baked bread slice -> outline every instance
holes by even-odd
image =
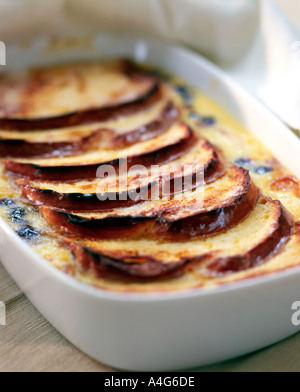
[[[115,168],[117,174],[124,160],[117,160],[110,162],[106,162],[103,164],[80,165],[76,166],[71,165],[67,166],[40,166],[29,163],[23,163],[15,160],[5,159],[4,161],[7,172],[15,176],[40,181],[63,182],[71,182],[83,180],[94,180],[97,176],[97,172],[100,165],[109,165]],[[154,165],[159,165],[166,164],[175,160],[187,153],[193,146],[195,142],[193,133],[190,130],[181,141],[173,143],[172,142],[166,147],[148,153],[127,158],[126,159],[128,169],[137,165],[142,165],[148,168]]]
[[[67,183],[63,182],[17,181],[22,186],[24,196],[37,205],[55,206],[70,211],[83,211],[87,209],[98,211],[109,209],[122,205],[122,201],[129,199],[133,204],[161,195],[169,196],[179,191],[190,190],[203,182],[209,184],[223,175],[225,170],[221,157],[217,150],[203,138],[195,139],[193,147],[185,154],[170,163],[163,165],[156,165],[149,170],[139,165],[131,167],[129,171],[127,165],[121,169],[117,176],[117,172],[114,167],[103,166],[98,168],[97,179],[90,181],[83,181]],[[231,177],[235,176],[237,184],[239,175],[242,183],[246,175],[242,170],[231,169]],[[152,193],[150,194],[142,192],[148,190]],[[161,203],[168,201],[166,197]],[[130,203],[126,203],[127,208]]]
[[[176,159],[187,151],[192,147],[193,139],[193,134],[186,124],[182,123],[176,123],[165,132],[154,139],[144,141],[125,148],[115,149],[105,149],[100,146],[84,153],[80,155],[35,159],[25,159],[5,160],[7,170],[14,174],[33,179],[40,179],[46,181],[70,181],[95,178],[97,177],[97,170],[100,165],[114,165],[119,166],[119,160],[126,159],[129,166],[140,164],[147,166],[169,162]]]
[[[55,131],[27,132],[23,131],[0,131],[0,157],[7,158],[32,158],[72,156],[92,150],[98,147],[105,149],[119,149],[127,147],[139,142],[143,142],[153,138],[168,130],[178,117],[178,111],[172,102],[167,102],[160,112],[154,113],[156,117],[150,118],[150,122],[139,124],[138,117],[136,127],[131,129],[120,128],[117,121],[109,123],[98,123],[90,127],[86,126],[82,128],[74,127],[59,132]],[[117,128],[109,128],[114,125]],[[133,124],[133,119],[129,122]]]
[[[202,213],[218,210],[220,214],[222,209],[234,206],[249,198],[249,210],[251,204],[250,200],[257,192],[248,172],[242,168],[230,164],[227,169],[226,174],[222,176],[212,184],[197,184],[194,188],[178,193],[171,195],[169,189],[164,194],[153,192],[152,197],[144,201],[135,203],[131,208],[122,208],[120,204],[122,200],[119,193],[118,197],[101,199],[102,194],[91,194],[77,193],[71,194],[57,193],[54,200],[52,192],[56,184],[48,184],[53,189],[41,189],[39,183],[35,183],[35,187],[26,181],[21,184],[23,187],[23,194],[32,204],[55,207],[58,212],[66,212],[76,220],[88,222],[93,221],[94,222],[109,218],[115,219],[132,218],[162,218],[166,221],[173,222]],[[75,200],[80,194],[82,198],[82,203],[87,204],[86,208]],[[116,207],[111,208],[111,203],[115,201]],[[76,205],[81,212],[76,213]],[[134,182],[128,184],[133,187]],[[144,188],[149,183],[144,183]],[[180,184],[184,187],[184,181]],[[69,184],[66,186],[70,187],[73,185]],[[136,184],[140,185],[139,180]],[[151,182],[149,185],[156,184]]]
[[[185,192],[170,199],[166,197],[156,201],[152,200],[136,204],[131,207],[120,209],[120,201],[115,204],[119,207],[100,213],[93,212],[87,213],[72,213],[49,207],[41,207],[41,212],[51,226],[56,226],[57,230],[63,233],[76,234],[81,237],[99,239],[133,238],[138,239],[145,238],[184,241],[194,238],[206,237],[228,229],[245,219],[256,205],[259,195],[258,189],[250,179],[249,173],[236,167],[232,167],[224,177],[217,181],[214,188],[208,186]]]
[[[79,156],[73,156],[50,158],[32,159],[28,160],[24,159],[16,159],[17,163],[34,165],[38,167],[55,167],[97,165],[103,164],[124,158],[131,158],[136,156],[148,154],[181,142],[187,139],[191,136],[191,132],[187,125],[181,122],[178,122],[171,126],[167,131],[160,135],[154,140],[152,139],[140,142],[128,147],[117,149],[108,149],[102,148],[101,143],[98,147],[84,153]]]
[[[38,130],[54,128],[59,128],[106,120],[128,113],[132,113],[143,108],[145,103],[152,95],[156,94],[159,88],[157,78],[137,72],[128,61],[121,60],[115,62],[66,65],[32,70],[20,73],[2,75],[0,79],[0,129],[27,130]]]
[[[95,241],[74,236],[64,237],[64,241],[75,251],[84,268],[91,268],[91,262],[94,268],[99,267],[100,275],[102,267],[108,267],[132,276],[142,278],[155,278],[174,271],[188,265],[192,268],[203,271],[203,274],[213,276],[242,271],[257,266],[278,253],[291,237],[293,226],[293,218],[283,207],[279,201],[273,201],[268,198],[262,197],[248,218],[224,233],[204,239],[195,239],[186,243],[144,239],[140,240],[102,240]]]

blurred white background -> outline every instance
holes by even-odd
[[[60,35],[87,34],[105,30],[121,31],[128,30],[141,34],[149,34],[160,39],[167,39],[187,45],[197,50],[222,67],[247,88],[259,97],[291,127],[300,129],[300,60],[296,61],[297,41],[300,41],[300,0],[294,0],[108,0],[0,0],[0,39],[6,43],[48,35]]]

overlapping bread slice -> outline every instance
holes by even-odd
[[[81,181],[69,183],[63,182],[17,181],[23,188],[24,195],[35,205],[59,206],[67,211],[106,211],[112,208],[134,205],[157,196],[166,195],[165,199],[160,200],[161,204],[166,202],[168,197],[184,190],[191,191],[203,182],[209,184],[225,174],[225,169],[222,158],[218,152],[206,139],[193,137],[191,143],[191,148],[186,153],[169,163],[162,165],[156,165],[150,168],[140,165],[128,167],[127,162],[122,162],[117,174],[114,166],[103,165],[98,168],[97,179],[89,181]],[[241,180],[242,184],[245,177],[244,173],[232,171],[231,178],[235,175],[237,184]],[[106,173],[110,175],[106,178]]]
[[[256,203],[258,196],[258,190],[251,181],[249,173],[242,169],[229,164],[225,168],[219,153],[211,144],[204,139],[195,136],[194,147],[187,153],[168,165],[157,166],[155,171],[143,177],[138,172],[128,177],[126,172],[125,179],[119,176],[117,181],[104,178],[91,181],[83,181],[75,183],[48,183],[29,181],[17,181],[23,187],[23,195],[32,203],[39,206],[55,207],[59,206],[60,210],[44,209],[44,214],[51,223],[70,229],[69,221],[72,220],[73,230],[96,237],[102,236],[114,238],[116,234],[135,237],[149,234],[153,237],[158,236],[180,240],[200,236],[207,236],[227,229],[245,218]],[[203,171],[203,188],[201,183],[197,183],[197,170]],[[178,179],[182,180],[179,192],[175,190],[175,184]],[[79,215],[71,214],[80,211],[84,213]],[[184,188],[186,182],[191,188]],[[210,186],[211,181],[215,183]],[[186,181],[190,177],[191,181]],[[67,214],[62,214],[62,210]]]
[[[130,207],[119,208],[123,205],[120,201],[105,201],[109,208],[102,207],[102,212],[96,212],[96,207],[92,208],[93,212],[76,213],[72,212],[72,203],[69,204],[69,209],[65,210],[50,207],[45,203],[41,210],[46,219],[53,225],[64,232],[75,233],[90,238],[98,239],[109,238],[157,238],[180,241],[187,240],[197,237],[205,237],[220,232],[233,226],[247,217],[250,211],[254,208],[259,196],[259,191],[250,178],[249,173],[243,169],[233,166],[229,166],[225,175],[211,185],[207,184],[175,195],[170,199],[171,195],[134,203]],[[32,195],[25,190],[25,194],[32,203]],[[56,205],[62,205],[58,200]]]
[[[121,60],[113,62],[76,64],[30,70],[23,72],[2,75],[0,79],[0,128],[18,130],[37,130],[66,127],[106,120],[122,115],[135,112],[144,108],[144,104],[147,99],[158,91],[159,87],[158,79],[152,76],[138,72],[128,61]]]
[[[163,133],[154,138],[147,140],[128,146],[112,149],[106,149],[101,145],[85,152],[79,155],[71,156],[54,157],[37,159],[22,159],[6,160],[6,167],[10,172],[24,177],[49,181],[69,181],[96,178],[96,172],[100,165],[108,164],[112,165],[116,163],[121,159],[126,159],[129,166],[140,164],[147,166],[164,163],[175,159],[191,148],[193,140],[193,134],[186,124],[179,122],[175,122],[172,126]]]
[[[156,201],[149,201],[126,210],[116,208],[100,213],[95,212],[76,214],[47,207],[42,208],[42,212],[48,221],[60,228],[65,243],[72,248],[84,266],[92,266],[104,273],[107,268],[138,278],[156,278],[189,265],[193,268],[201,268],[206,275],[216,276],[248,269],[258,265],[279,252],[291,237],[293,225],[293,219],[280,203],[259,195],[256,186],[252,183],[248,171],[229,165],[226,175],[205,187],[203,200],[200,196],[200,189],[196,187],[195,192],[185,192],[177,198]]]
[[[70,166],[74,167],[79,166],[94,165],[98,165],[117,160],[151,153],[178,143],[187,139],[192,135],[187,125],[180,122],[177,122],[169,128],[166,132],[154,139],[147,140],[128,147],[117,149],[107,149],[100,147],[88,151],[82,154],[73,156],[35,159],[25,160],[27,159],[17,159],[16,162],[23,164],[30,164],[39,167],[66,167]]]
[[[186,243],[169,241],[148,239],[130,240],[123,239],[117,240],[92,240],[74,235],[64,237],[64,242],[73,249],[83,266],[87,268],[94,268],[105,275],[105,267],[139,278],[155,278],[187,266],[194,268],[206,275],[215,276],[242,271],[259,265],[272,256],[276,255],[288,241],[292,233],[293,219],[283,207],[279,201],[274,201],[268,198],[261,197],[254,209],[246,219],[234,227],[218,235],[206,238],[197,238]]]
[[[0,131],[0,157],[13,158],[36,158],[77,155],[96,148],[112,149],[128,147],[136,143],[145,141],[153,138],[167,131],[178,118],[178,110],[172,102],[163,97],[159,102],[155,103],[140,113],[135,114],[120,119],[104,122],[97,122],[93,124],[74,127],[64,128],[60,130],[30,131]]]
[[[132,102],[127,104],[127,109],[125,113],[116,108],[114,117],[105,121],[91,121],[87,124],[52,129],[38,130],[0,130],[0,157],[23,158],[38,158],[56,156],[77,155],[92,149],[98,146],[107,149],[123,148],[150,139],[163,133],[178,119],[179,113],[177,108],[173,101],[176,100],[176,95],[170,87],[163,83],[159,83],[157,91],[146,99],[136,109],[136,103]]]

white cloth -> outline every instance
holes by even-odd
[[[36,37],[44,32],[46,33],[54,31],[54,26],[64,18],[63,13],[64,0],[0,0],[0,38],[2,41],[9,42],[16,40]]]
[[[255,34],[259,21],[259,13],[258,0],[109,0],[67,0],[69,11],[79,20],[86,20],[91,24],[95,24],[100,28],[108,30],[127,30],[146,33],[165,39],[170,39],[193,47],[220,63],[231,63],[244,55]],[[237,36],[237,31],[243,31],[242,39]]]
[[[232,66],[226,69],[231,75],[258,97],[282,119],[290,126],[300,132],[300,20],[299,18],[297,26],[292,24],[291,19],[296,23],[295,15],[296,11],[300,17],[300,2],[296,0],[278,0],[275,2],[272,0],[261,0],[260,5],[260,24],[258,27],[253,45],[249,47],[247,55],[241,58]],[[289,9],[288,17],[282,11]],[[291,7],[287,7],[289,2]]]
[[[300,33],[291,22],[297,23],[296,13],[300,16],[300,0],[90,0],[0,0],[0,40],[13,40],[26,37],[32,38],[38,35],[72,33],[78,28],[83,32],[92,32],[104,30],[133,31],[137,33],[147,34],[185,44],[199,51],[227,70],[234,77],[262,100],[292,127],[300,129],[300,42]],[[290,21],[284,14],[282,10],[292,9]],[[278,9],[278,3],[282,8]]]

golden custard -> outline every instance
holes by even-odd
[[[218,105],[210,99],[178,79],[168,76],[168,84],[173,90],[172,94],[174,101],[180,110],[180,119],[191,127],[197,136],[206,139],[221,151],[228,165],[236,165],[249,171],[252,180],[264,196],[272,198],[267,200],[262,195],[247,217],[225,231],[201,238],[192,238],[188,244],[188,249],[183,248],[183,243],[144,237],[137,240],[131,238],[109,239],[104,238],[95,244],[92,239],[86,239],[87,248],[95,249],[98,245],[106,255],[114,256],[116,246],[127,254],[134,261],[135,254],[151,254],[155,260],[164,259],[167,264],[173,262],[173,256],[180,252],[180,258],[197,256],[202,249],[214,252],[222,243],[220,258],[238,254],[245,255],[249,247],[254,249],[259,238],[272,233],[274,220],[282,211],[277,199],[293,215],[295,223],[300,221],[300,190],[298,180],[281,165],[264,146]],[[223,274],[205,274],[201,264],[187,264],[183,270],[178,269],[154,278],[141,279],[137,277],[111,273],[102,276],[91,266],[86,267],[83,263],[78,262],[78,256],[67,246],[66,241],[62,242],[56,231],[42,216],[39,209],[24,199],[20,189],[6,172],[4,162],[0,166],[1,173],[0,188],[0,215],[35,251],[47,260],[55,267],[70,275],[79,281],[105,290],[131,292],[157,292],[201,288],[210,288],[247,278],[271,273],[297,265],[300,261],[300,230],[296,223],[291,237],[284,246],[258,265],[241,271]],[[145,150],[162,140],[162,147],[168,146],[168,141],[177,134],[169,130],[144,142]],[[44,161],[48,165],[56,166],[56,159],[52,158],[17,159],[18,162],[34,162],[37,166]],[[76,125],[75,130],[88,134],[95,129],[95,124],[88,125]],[[130,120],[126,119],[123,128],[120,120],[109,120],[106,124],[114,124],[119,121],[121,129],[129,129]],[[6,130],[0,131],[7,139],[11,131],[13,139],[17,139],[19,132]],[[145,112],[146,120],[162,106],[155,104],[154,108]],[[81,158],[76,156],[68,158],[60,157],[62,161],[75,162]],[[60,138],[55,130],[44,130],[55,139]],[[125,155],[130,151],[139,151],[139,144],[127,148]],[[117,152],[105,151],[103,156],[118,157]],[[143,113],[134,113],[140,124],[143,124]],[[27,135],[38,139],[40,134],[26,130]],[[213,181],[207,188],[207,195],[215,189]],[[76,92],[76,106],[80,105],[80,93]],[[92,152],[93,162],[97,162],[97,152]],[[67,184],[59,189],[69,189],[71,185]],[[96,99],[92,90],[93,105]],[[115,215],[115,210],[110,210],[111,216]],[[64,113],[60,104],[59,113]],[[70,131],[60,130],[68,135]],[[222,185],[222,178],[216,180]],[[54,183],[48,188],[55,189]],[[88,211],[87,216],[95,214]],[[43,107],[37,107],[43,113]],[[79,70],[84,73],[82,66]],[[123,85],[127,82],[122,79]]]

